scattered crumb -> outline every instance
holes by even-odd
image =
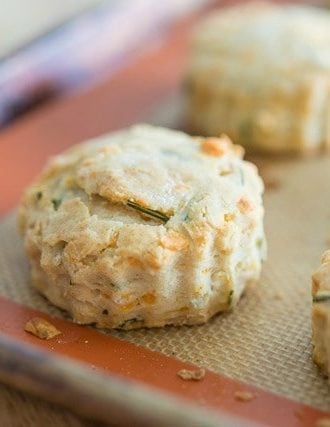
[[[252,400],[256,397],[252,392],[246,391],[236,391],[234,394],[236,400],[243,402],[248,402]]]
[[[281,183],[278,179],[265,176],[263,179],[266,190],[276,190],[280,188],[281,184]]]
[[[88,340],[85,340],[84,343],[87,344],[88,344]]]
[[[253,162],[258,168],[259,173],[263,180],[266,191],[269,190],[278,190],[282,185],[282,184],[281,180],[277,177],[276,178],[276,173],[271,166],[260,159],[254,158],[252,158]]]
[[[42,318],[38,317],[34,317],[29,320],[26,324],[24,328],[25,331],[30,333],[41,339],[43,339],[48,340],[57,336],[61,334],[62,332],[58,330],[55,326],[46,320]]]
[[[296,292],[299,296],[305,296],[306,294],[306,289],[304,289],[300,287],[300,288],[297,289]]]
[[[278,292],[277,292],[273,294],[273,298],[276,300],[282,300],[284,299],[284,295],[282,293]]]
[[[317,420],[317,421],[315,425],[315,427],[330,427],[330,418],[324,418]]]
[[[262,302],[263,300],[263,299],[259,292],[254,292],[253,297],[254,295],[255,300],[258,302]]]
[[[183,369],[177,372],[177,374],[181,379],[186,380],[192,380],[197,381],[202,380],[205,376],[205,369],[201,368],[196,370],[191,370]]]

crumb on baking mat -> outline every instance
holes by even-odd
[[[248,402],[254,399],[255,399],[256,395],[254,393],[247,391],[236,391],[234,394],[235,399],[241,402]]]
[[[284,300],[284,296],[283,293],[279,292],[275,292],[273,295],[273,299],[276,300]]]
[[[182,369],[177,372],[177,374],[181,379],[186,380],[190,380],[197,381],[202,380],[205,376],[206,373],[204,368],[201,368],[193,370],[183,369]]]
[[[59,330],[52,324],[48,321],[42,318],[38,317],[34,317],[27,321],[25,325],[24,330],[29,333],[41,339],[49,340],[63,333]]]
[[[281,181],[275,178],[269,177],[265,176],[267,177],[263,177],[264,181],[264,183],[266,190],[278,190],[281,186]]]
[[[330,427],[330,418],[322,418],[318,420],[317,419],[315,426],[316,427]]]

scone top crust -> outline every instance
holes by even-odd
[[[304,73],[310,70],[330,72],[330,12],[323,9],[299,5],[277,5],[267,2],[251,2],[214,13],[203,21],[197,29],[193,42],[195,54],[200,53],[200,60],[215,59],[217,54],[221,56],[228,56],[251,65],[255,68],[259,65],[261,70],[267,64],[281,71],[285,70],[294,72],[298,68]]]
[[[202,211],[207,205],[207,215],[203,212],[195,212],[190,220],[197,220],[202,216],[215,226],[219,226],[223,220],[222,215],[241,197],[247,192],[254,203],[259,203],[263,187],[254,165],[248,162],[242,162],[243,150],[240,146],[235,146],[225,135],[219,138],[191,137],[183,133],[145,125],[138,125],[127,131],[119,132],[78,146],[52,159],[35,185],[30,188],[25,197],[25,202],[37,201],[41,209],[48,209],[57,211],[59,206],[75,199],[85,202],[90,211],[102,209],[108,201],[107,208],[124,208],[127,215],[118,221],[134,220],[142,215],[132,211],[132,205],[159,212],[167,220],[154,223],[152,214],[138,221],[147,226],[151,224],[161,226],[164,221],[167,228],[174,223],[181,223],[183,219],[197,203]],[[221,191],[221,186],[225,187],[225,191]]]
[[[199,323],[206,320],[214,313],[228,308],[237,301],[247,282],[258,279],[264,248],[262,193],[264,188],[253,164],[242,161],[242,148],[233,145],[227,137],[215,138],[193,138],[183,133],[144,125],[140,125],[78,146],[53,159],[36,182],[27,191],[22,202],[19,219],[27,250],[32,262],[32,275],[35,286],[53,302],[69,311],[75,320],[81,323],[95,323],[103,327],[117,327],[160,326],[167,323]]]

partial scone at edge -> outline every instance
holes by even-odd
[[[100,327],[132,329],[130,328],[202,323],[218,312],[228,310],[236,304],[248,283],[258,280],[265,251],[262,196],[263,185],[254,165],[241,160],[242,150],[232,144],[228,138],[193,138],[183,133],[144,125],[139,125],[77,146],[50,161],[41,175],[24,195],[19,214],[19,222],[30,261],[34,286],[54,304],[68,311],[76,322],[85,324],[94,323]]]
[[[321,265],[317,271],[313,274],[312,281],[313,284],[312,289],[313,299],[312,318],[313,340],[314,348],[313,357],[315,362],[322,370],[325,374],[330,375],[330,250],[327,250],[323,255],[321,261]]]

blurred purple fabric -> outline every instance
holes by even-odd
[[[165,1],[143,0],[113,0],[95,8],[41,37],[4,59],[0,63],[0,126],[5,125],[36,104],[90,83],[114,72],[121,66],[131,60],[142,51],[145,45],[151,46],[161,38],[182,15],[191,12],[205,4],[208,0],[169,0]]]

